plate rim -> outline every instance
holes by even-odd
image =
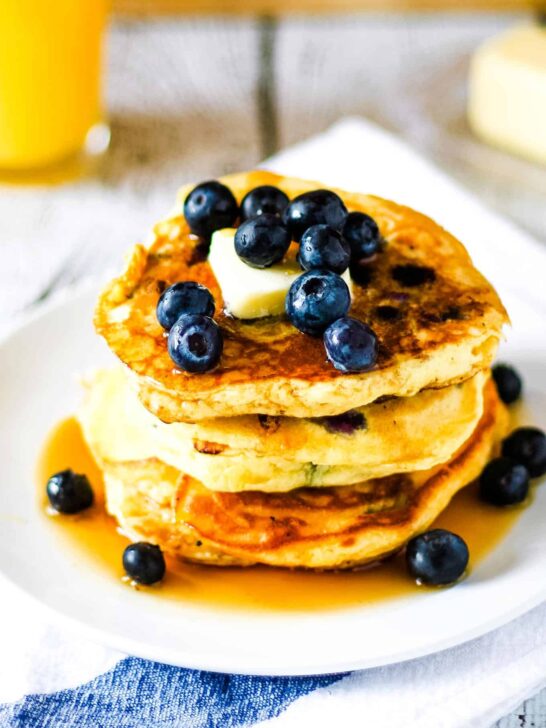
[[[546,601],[546,587],[522,604],[497,618],[479,624],[464,633],[464,637],[459,633],[447,639],[437,641],[421,649],[408,650],[400,653],[390,653],[379,659],[357,660],[340,664],[336,662],[318,669],[313,669],[303,663],[286,669],[282,668],[265,670],[258,662],[255,667],[230,665],[229,660],[194,659],[190,657],[186,658],[185,653],[151,645],[118,635],[111,631],[92,626],[81,619],[65,614],[60,610],[41,601],[39,597],[15,582],[0,571],[0,589],[5,586],[18,592],[36,612],[43,612],[55,626],[65,628],[102,646],[122,653],[122,657],[132,656],[181,668],[226,674],[263,677],[306,677],[339,674],[348,674],[357,671],[404,663],[412,660],[425,658],[461,646],[488,635],[518,619]]]

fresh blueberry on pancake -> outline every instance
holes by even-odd
[[[293,240],[299,242],[304,232],[313,225],[320,224],[326,224],[336,230],[341,231],[347,215],[347,210],[344,203],[338,195],[331,191],[323,189],[318,189],[299,195],[289,204],[284,213],[283,218],[291,234]]]
[[[343,372],[356,372],[367,371],[373,367],[377,358],[377,337],[370,327],[354,318],[345,316],[333,322],[326,330],[324,334],[324,343],[328,360],[332,363],[335,368]]]
[[[303,270],[322,268],[341,274],[347,269],[350,261],[350,247],[340,233],[327,225],[319,224],[307,229],[301,237],[300,246],[297,258],[299,263]]]
[[[270,185],[263,185],[253,189],[245,195],[241,203],[241,217],[243,221],[260,215],[267,214],[282,215],[289,203],[289,197],[277,187]]]
[[[352,256],[354,260],[359,260],[363,258],[370,258],[378,251],[380,242],[380,235],[378,226],[374,219],[365,213],[359,212],[350,212],[347,217],[343,229],[343,235],[350,245]]]
[[[500,363],[496,365],[492,368],[492,375],[496,385],[498,393],[502,401],[506,404],[511,404],[520,398],[522,390],[522,379],[516,370],[509,365]]]
[[[128,546],[124,551],[122,560],[124,569],[129,577],[138,584],[147,585],[151,585],[162,580],[165,574],[165,562],[163,554],[159,546],[146,542],[138,542]]]
[[[184,215],[192,233],[204,238],[208,238],[216,230],[226,227],[231,227],[235,222],[239,213],[238,206],[234,196],[230,189],[220,182],[214,180],[202,183],[194,188],[188,195],[184,202]]]
[[[85,475],[74,473],[71,468],[57,473],[50,477],[47,483],[46,491],[51,507],[59,513],[68,514],[74,514],[90,507],[93,503],[94,497],[93,492],[88,479]]]
[[[393,266],[391,272],[392,278],[401,285],[407,287],[417,287],[434,281],[436,277],[434,270],[426,266],[411,264]]]
[[[223,348],[223,337],[220,329],[214,320],[207,316],[199,314],[184,314],[177,321],[171,329],[168,338],[168,349],[170,357],[178,367],[185,371],[193,373],[205,373],[215,367],[221,356]]]
[[[498,457],[486,465],[479,479],[480,499],[497,506],[507,506],[523,502],[527,497],[529,489],[529,473],[525,466],[520,464],[508,457]]]
[[[268,213],[250,219],[242,223],[235,233],[234,242],[237,255],[248,265],[257,268],[267,268],[282,260],[290,245],[290,237],[286,228],[282,223],[279,217],[274,214]]]
[[[156,311],[157,319],[164,329],[169,330],[182,314],[202,314],[210,317],[214,316],[215,306],[213,297],[207,287],[192,281],[176,282],[166,289],[159,298]]]
[[[305,272],[293,282],[287,294],[285,306],[287,315],[293,325],[304,333],[316,336],[320,336],[332,322],[346,314],[350,307],[351,298],[348,286],[342,278],[333,272],[323,269],[318,269]]]
[[[531,477],[538,477],[546,473],[546,434],[538,428],[530,427],[522,427],[517,429],[508,436],[503,443],[502,448],[502,454],[525,466],[529,472]]]
[[[461,537],[447,530],[441,529],[434,529],[411,539],[408,543],[406,551],[406,561],[409,572],[419,583],[434,586],[443,586],[451,584],[461,578],[467,567],[469,559],[469,553],[467,545]]]

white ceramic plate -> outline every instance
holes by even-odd
[[[34,481],[35,460],[47,433],[55,422],[74,411],[80,393],[76,375],[111,360],[111,356],[91,328],[91,314],[97,290],[88,290],[46,306],[0,345],[0,461],[3,467],[0,482],[2,537],[0,541],[0,570],[7,599],[10,581],[40,602],[65,623],[77,624],[94,638],[127,653],[182,666],[237,673],[290,675],[327,673],[381,665],[425,655],[474,638],[510,620],[546,598],[546,487],[537,488],[536,497],[504,541],[457,588],[426,593],[368,606],[309,613],[241,612],[188,605],[133,592],[106,573],[81,564],[76,555],[60,548],[56,533],[38,511]],[[546,426],[546,343],[543,336],[544,314],[519,300],[507,300],[514,324],[510,347],[502,353],[521,370],[525,378],[527,406],[532,423]]]

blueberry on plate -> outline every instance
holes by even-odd
[[[363,258],[369,258],[377,252],[380,242],[380,235],[378,225],[372,217],[361,212],[350,212],[347,217],[343,227],[343,235],[350,245],[352,259],[359,260]]]
[[[80,474],[76,474],[72,469],[66,469],[51,476],[48,481],[46,487],[46,491],[49,502],[52,508],[57,511],[64,514],[72,514],[77,513],[93,505],[94,495],[87,476]]]
[[[184,215],[192,233],[204,238],[208,238],[216,230],[234,225],[239,213],[237,202],[230,189],[218,181],[213,180],[202,183],[194,188],[187,196],[184,203]]]
[[[522,390],[522,379],[514,368],[506,364],[499,363],[492,368],[492,374],[500,399],[506,404],[510,404],[516,401],[520,398]]]
[[[138,542],[130,545],[124,550],[122,560],[124,569],[129,577],[138,584],[151,585],[163,579],[165,572],[165,562],[163,554],[159,546],[146,542]]]
[[[350,260],[350,247],[338,231],[324,224],[310,226],[302,235],[297,260],[304,271],[317,268],[325,268],[341,275],[348,268]]]
[[[521,427],[512,432],[504,441],[502,447],[502,454],[512,459],[526,467],[531,477],[538,477],[546,473],[546,434],[538,428],[530,427]]]
[[[466,543],[461,537],[447,530],[441,529],[434,529],[413,538],[408,542],[406,552],[406,562],[409,573],[420,583],[437,586],[452,584],[462,577],[467,567],[469,559],[469,551]]]
[[[520,503],[526,499],[529,489],[529,473],[524,465],[519,464],[509,457],[497,457],[488,463],[484,469],[479,479],[479,493],[482,500],[497,506],[506,506]]]
[[[268,213],[248,220],[242,223],[236,231],[234,240],[236,253],[246,264],[256,268],[267,268],[282,260],[290,245],[290,237],[286,228],[282,223],[281,219],[276,215]]]
[[[332,322],[346,314],[349,309],[351,301],[349,289],[344,280],[333,272],[323,269],[309,270],[297,278],[290,287],[285,302],[285,309],[288,317],[294,326],[304,333],[316,336],[320,336]]]
[[[246,194],[241,203],[241,218],[244,220],[260,215],[267,214],[282,215],[289,203],[289,197],[277,187],[269,185],[264,185],[255,188]]]
[[[328,360],[332,363],[335,368],[343,372],[356,372],[367,371],[373,367],[377,359],[377,337],[371,328],[358,320],[345,315],[333,322],[324,333],[324,344]]]
[[[168,341],[168,351],[171,358],[177,366],[185,371],[193,373],[202,373],[210,370],[215,367],[221,356],[223,348],[223,337],[220,329],[212,318],[199,314],[184,314],[178,319],[169,332]]]
[[[283,215],[283,220],[287,226],[293,240],[300,241],[301,237],[306,230],[313,225],[320,224],[326,224],[336,230],[341,231],[347,215],[347,210],[341,198],[330,190],[318,189],[300,195],[290,202]]]
[[[157,319],[164,329],[169,330],[182,314],[201,314],[212,317],[215,310],[214,298],[206,287],[193,281],[176,282],[166,289],[159,298],[156,310]]]

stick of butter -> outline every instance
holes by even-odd
[[[236,230],[231,228],[224,228],[213,233],[208,261],[221,289],[226,311],[236,318],[249,319],[280,315],[285,311],[285,300],[290,284],[303,273],[297,262],[293,245],[281,262],[268,268],[262,269],[253,268],[241,260],[235,251],[234,238]],[[348,269],[342,276],[351,291],[352,287]]]
[[[470,124],[475,133],[489,143],[539,162],[546,163],[546,26],[525,25],[511,30],[484,43],[477,51],[472,60],[470,77],[468,115]]]

